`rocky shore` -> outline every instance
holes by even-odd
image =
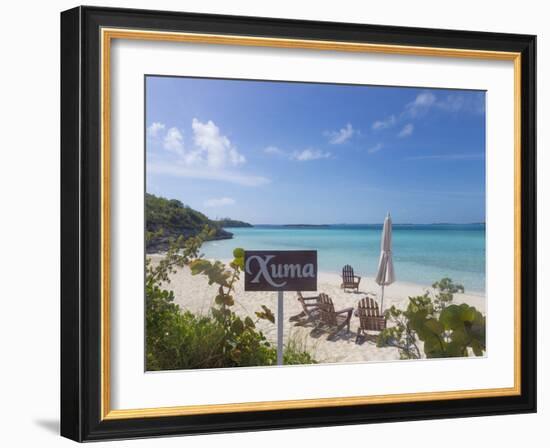
[[[166,252],[168,249],[170,240],[176,240],[181,234],[186,238],[197,235],[198,231],[195,229],[182,228],[174,231],[164,231],[163,236],[155,237],[146,243],[146,252],[147,254]],[[231,239],[234,234],[218,227],[215,233],[208,241]]]

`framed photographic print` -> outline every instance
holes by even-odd
[[[536,349],[535,36],[88,7],[80,7],[61,13],[62,326],[61,331],[61,434],[78,441],[532,412],[536,411]]]

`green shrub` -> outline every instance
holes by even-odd
[[[249,316],[242,318],[232,311],[234,286],[240,275],[244,261],[244,252],[241,248],[234,251],[234,260],[227,266],[218,261],[211,262],[197,256],[202,241],[200,236],[174,242],[162,260],[154,267],[149,260],[146,265],[146,370],[165,370],[257,366],[268,366],[276,363],[276,351],[256,325],[261,318],[274,324],[275,318],[270,309],[263,305],[261,311],[257,311],[254,319]],[[218,293],[208,315],[198,316],[188,311],[181,311],[178,305],[174,303],[174,292],[163,289],[162,284],[170,282],[170,274],[176,273],[177,267],[190,266],[193,275],[206,275],[209,283],[218,285]],[[312,356],[290,340],[290,344],[285,348],[284,357],[285,364],[306,364],[315,362]]]
[[[156,288],[147,292],[146,324],[147,328],[147,370],[167,370],[257,366],[267,366],[276,364],[276,350],[260,331],[256,330],[254,322],[248,317],[243,319],[233,314],[230,319],[229,330],[231,334],[227,335],[227,330],[218,320],[211,316],[198,316],[188,311],[182,312],[177,305],[173,303],[174,297],[172,292]],[[316,363],[311,354],[294,339],[290,339],[284,349],[284,365]]]
[[[297,334],[291,332],[288,336],[288,340],[284,347],[283,358],[283,365],[293,365],[316,364],[318,363],[310,352],[310,348],[309,348],[305,337],[300,338]]]
[[[398,348],[401,359],[417,359],[422,357],[417,341],[423,342],[423,350],[426,358],[464,357],[469,355],[468,349],[471,349],[475,356],[482,356],[485,349],[485,318],[476,308],[466,304],[456,305],[451,304],[455,293],[464,291],[463,285],[454,284],[451,279],[445,278],[432,285],[437,290],[433,300],[428,292],[421,296],[409,297],[409,303],[406,310],[401,310],[393,306],[384,313],[391,325],[381,332],[378,338],[378,346],[393,346]]]
[[[209,219],[203,214],[183,204],[178,200],[165,198],[146,193],[145,198],[146,227],[148,231],[153,232],[163,228],[167,231],[181,231],[189,229],[195,230],[197,234],[206,225],[212,228],[216,228],[217,224],[213,221]]]

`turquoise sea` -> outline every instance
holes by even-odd
[[[397,280],[427,285],[444,277],[450,277],[456,282],[463,284],[466,291],[485,292],[485,224],[441,224],[419,225],[393,224],[393,257]],[[229,240],[213,241],[205,243],[202,250],[206,257],[221,259],[231,259],[233,248],[240,247],[250,250],[288,250],[313,249],[318,251],[319,271],[339,273],[345,264],[351,264],[357,274],[371,277],[375,276],[380,250],[380,241],[382,225],[334,225],[319,227],[296,227],[263,225],[250,228],[232,228],[226,229],[234,234],[234,238]]]

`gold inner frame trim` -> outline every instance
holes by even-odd
[[[510,396],[521,395],[521,185],[521,53],[448,48],[361,43],[296,39],[287,39],[207,34],[149,31],[129,29],[101,28],[101,216],[101,390],[101,420],[193,415],[270,410],[303,409],[308,408],[425,401]],[[111,395],[110,384],[111,373],[110,362],[110,179],[110,128],[111,124],[110,109],[110,51],[112,39],[120,39],[245,46],[387,54],[436,57],[446,57],[514,61],[514,283],[514,387],[502,388],[360,396],[221,404],[127,409],[119,410],[110,408]]]

